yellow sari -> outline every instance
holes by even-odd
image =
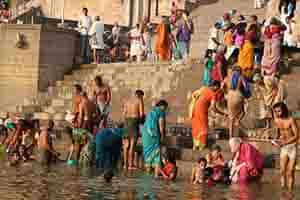
[[[254,65],[254,47],[252,43],[248,40],[247,39],[242,47],[241,47],[238,58],[238,66],[240,66],[242,71],[242,74],[245,76],[243,77],[249,78],[251,77]]]

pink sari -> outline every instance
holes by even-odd
[[[262,154],[252,145],[248,143],[241,143],[239,152],[239,156],[237,165],[239,165],[243,163],[247,164],[241,168],[239,172],[238,182],[241,183],[246,183],[253,180],[258,179],[262,176],[263,172],[264,158]]]
[[[262,66],[263,70],[267,75],[271,75],[277,72],[278,68],[281,58],[281,36],[279,33],[275,33],[277,34],[273,34],[269,39],[269,37],[265,35],[264,50],[262,61]]]

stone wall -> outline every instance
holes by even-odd
[[[56,80],[62,80],[65,73],[71,71],[75,58],[76,54],[76,50],[79,49],[78,43],[78,38],[76,33],[62,30],[48,30],[43,31],[42,29],[40,39],[39,76],[40,77],[38,85],[40,90],[45,90],[49,85],[53,85]]]
[[[21,27],[16,25],[0,25],[0,68],[1,66],[0,75],[0,89],[2,96],[1,101],[0,99],[1,106],[7,106],[11,103],[21,103],[22,98],[23,98],[27,95],[31,96],[37,94],[38,65],[39,60],[38,59],[39,52],[40,26],[29,26],[25,25]],[[17,40],[17,34],[22,32],[26,37],[27,47],[24,49],[19,49],[15,47]]]
[[[59,79],[62,79],[64,74],[71,69],[73,62],[75,44],[77,35],[59,31],[47,30],[39,25],[0,25],[0,91],[2,95],[0,102],[0,108],[4,107],[9,110],[14,110],[15,106],[18,105],[23,104],[25,98],[37,96],[39,91],[48,87],[49,83],[54,82]],[[18,34],[24,35],[25,41],[25,45],[21,48],[16,48]]]

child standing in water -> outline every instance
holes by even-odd
[[[208,49],[207,48],[205,55],[204,66],[203,81],[202,80],[203,85],[208,86],[209,86],[211,79],[211,71],[213,67],[214,63],[213,60],[212,56],[213,58],[213,51]]]
[[[192,171],[191,182],[194,184],[200,184],[204,182],[205,176],[205,171],[207,164],[207,160],[205,158],[201,157],[198,161],[196,165],[193,167]]]

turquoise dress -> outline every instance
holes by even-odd
[[[144,160],[146,167],[151,167],[160,166],[161,164],[161,157],[160,142],[161,134],[159,128],[159,119],[164,118],[165,118],[165,112],[164,112],[158,107],[154,107],[148,114],[144,125],[142,129],[142,138],[143,146]]]
[[[213,67],[214,64],[212,59],[210,58],[208,58],[207,63],[206,61],[205,66],[203,74],[203,85],[208,86],[210,85],[211,77],[211,71]]]

